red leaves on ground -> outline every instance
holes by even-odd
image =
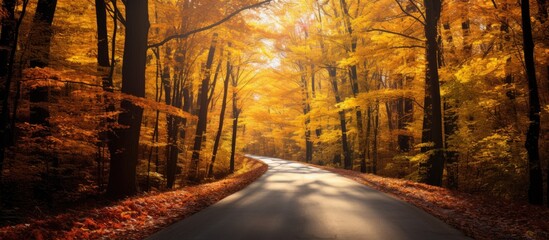
[[[215,182],[184,188],[174,191],[162,193],[155,193],[123,200],[111,206],[81,211],[74,211],[40,220],[36,219],[26,224],[22,224],[0,228],[0,239],[6,240],[11,239],[94,239],[141,239],[174,222],[189,216],[201,210],[231,194],[244,188],[267,171],[267,165],[255,160],[247,160],[245,171],[238,172],[224,179]]]
[[[506,202],[498,199],[488,198],[484,196],[473,195],[461,192],[400,179],[386,178],[370,174],[363,174],[358,172],[321,166],[315,166],[323,169],[331,171],[378,190],[392,195],[416,206],[476,239],[549,239],[549,209],[521,203]]]

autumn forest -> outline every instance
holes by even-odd
[[[462,201],[445,199],[446,194],[475,200],[475,206],[484,206],[495,200],[507,206],[524,206],[524,214],[544,213],[543,219],[531,215],[518,228],[516,238],[543,239],[549,236],[549,101],[549,3],[545,0],[300,0],[296,1],[276,0],[2,0],[0,43],[0,238],[71,239],[106,238],[141,239],[179,219],[190,215],[246,187],[274,165],[252,156],[263,156],[300,162],[332,171],[408,201],[440,219],[445,218],[415,203],[412,195],[438,194],[431,201],[452,205]],[[474,239],[508,238],[507,232],[498,237],[461,223],[444,221]],[[126,230],[131,219],[144,223],[125,232],[109,231],[109,225]],[[514,216],[503,216],[512,227]],[[426,189],[434,193],[420,193]]]

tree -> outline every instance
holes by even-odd
[[[226,68],[226,74],[225,78],[223,82],[223,93],[221,110],[219,118],[219,123],[215,138],[214,147],[213,145],[212,155],[208,169],[207,174],[208,177],[212,177],[214,173],[213,172],[213,168],[216,160],[218,148],[219,148],[221,138],[223,131],[223,126],[224,122],[227,103],[228,92],[230,79],[232,72],[232,68],[230,60],[230,52],[227,57]],[[231,47],[231,44],[229,42],[228,47]]]
[[[351,23],[351,17],[349,13],[349,8],[347,2],[344,0],[340,0],[340,6],[343,12],[342,16],[344,20],[344,24],[346,31],[349,36],[351,40],[349,52],[352,54],[356,54],[357,44],[357,39],[353,32],[353,27]],[[363,125],[363,120],[361,108],[357,107],[355,112],[356,116],[356,122],[358,131],[359,153],[360,151],[359,157],[362,163],[361,169],[365,171],[365,149],[364,142],[365,144]],[[352,93],[354,98],[359,94],[358,76],[357,65],[352,63],[349,67],[349,76]]]
[[[45,67],[49,65],[51,40],[53,35],[52,29],[52,25],[55,13],[57,2],[57,0],[39,0],[37,5],[36,12],[34,16],[33,21],[31,28],[31,46],[30,67]]]
[[[110,67],[109,54],[109,48],[108,39],[107,26],[106,5],[105,0],[95,0],[96,19],[97,29],[97,55],[98,65],[101,67]]]
[[[3,84],[1,91],[2,101],[0,116],[0,186],[2,182],[2,177],[5,155],[5,151],[8,146],[13,141],[12,137],[13,133],[13,127],[10,123],[9,106],[9,99],[11,90],[11,86],[13,78],[13,66],[15,55],[19,29],[25,13],[28,1],[24,1],[22,12],[17,22],[15,18],[15,1],[9,0],[2,1],[2,9],[5,11],[6,15],[2,20],[0,40],[0,79]]]
[[[536,77],[535,63],[534,58],[534,44],[530,16],[529,0],[522,0],[521,9],[523,36],[523,49],[526,72],[526,76],[528,84],[529,121],[530,121],[526,136],[525,146],[528,154],[529,186],[528,189],[528,199],[531,204],[539,205],[543,204],[543,181],[539,151],[540,117],[540,106],[538,88]]]
[[[339,116],[341,132],[341,143],[344,156],[344,161],[343,161],[345,169],[352,169],[351,149],[350,150],[347,138],[347,125],[345,115],[345,110],[339,110],[338,112]],[[336,104],[342,102],[338,87],[337,74],[337,68],[332,66],[327,68],[330,77],[330,81],[332,86],[332,88],[336,102]]]
[[[49,65],[51,40],[53,35],[52,26],[56,8],[57,0],[39,0],[37,6],[31,27],[30,62],[30,67],[39,67],[43,68]],[[47,106],[41,106],[41,103],[48,102],[49,100],[49,88],[44,86],[40,86],[32,89],[30,93],[30,100],[32,104],[31,106],[30,123],[48,126],[47,118],[49,118],[50,114]],[[39,134],[48,135],[48,130],[44,130]]]
[[[441,0],[432,1],[424,0],[425,12],[425,21],[424,28],[426,40],[426,60],[425,91],[424,110],[422,142],[431,146],[424,146],[421,152],[427,152],[428,158],[422,165],[424,172],[421,181],[431,185],[441,186],[442,182],[442,177],[444,165],[444,155],[443,151],[444,145],[442,123],[442,113],[440,91],[440,86],[438,72],[438,23],[441,11]]]
[[[210,83],[211,71],[215,54],[217,42],[218,34],[214,32],[212,39],[205,67],[205,74],[201,84],[200,89],[198,95],[198,109],[199,107],[198,120],[194,141],[192,157],[191,161],[190,174],[190,179],[196,181],[199,179],[199,171],[200,153],[202,149],[202,143],[205,137],[204,135],[206,130],[207,124],[208,108],[209,104],[208,99],[208,91],[210,87]]]
[[[111,155],[111,161],[109,173],[109,181],[107,190],[107,194],[114,198],[120,198],[133,195],[137,192],[136,177],[136,168],[138,156],[138,150],[143,108],[127,100],[123,100],[120,106],[122,110],[118,118],[118,123],[127,127],[115,129],[110,138],[109,150]],[[126,34],[124,50],[122,73],[122,93],[138,97],[145,97],[145,68],[147,57],[147,45],[149,25],[148,14],[148,0],[134,0],[126,2]]]

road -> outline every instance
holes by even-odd
[[[251,156],[269,164],[269,170],[261,177],[246,188],[230,196],[202,211],[154,234],[146,239],[174,239],[189,240],[193,239],[222,240],[238,239],[245,240],[336,239],[352,240],[375,239],[391,240],[406,239],[467,239],[463,234],[430,215],[411,205],[380,192],[333,173],[298,163],[274,158]]]

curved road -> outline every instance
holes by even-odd
[[[246,188],[199,212],[158,232],[146,239],[185,239],[230,240],[234,239],[253,240],[329,239],[381,239],[385,240],[402,239],[467,239],[463,234],[430,215],[413,206],[336,174],[316,168],[294,162],[273,158],[249,156],[260,160],[269,165],[269,169],[263,176]]]

